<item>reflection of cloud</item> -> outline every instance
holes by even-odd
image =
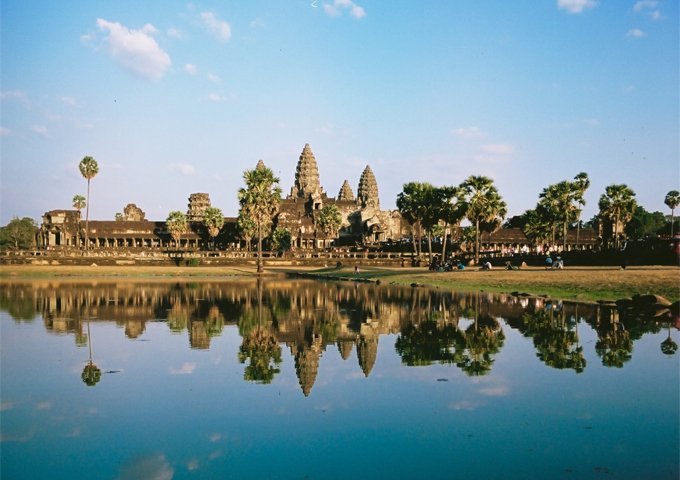
[[[149,454],[144,456],[135,458],[129,462],[122,468],[119,480],[171,480],[174,475],[174,470],[167,461],[164,455],[160,454]]]
[[[71,437],[79,437],[81,432],[79,427],[76,427],[73,431],[66,434],[64,436],[68,438]]]
[[[5,442],[25,442],[31,439],[34,435],[36,431],[36,426],[31,426],[27,433],[19,434],[7,433],[6,431],[0,432],[0,443]]]
[[[10,410],[13,408],[13,404],[11,401],[7,400],[4,400],[0,401],[0,411]]]
[[[219,450],[210,454],[209,457],[210,460],[213,460],[220,457],[222,454],[223,453]]]
[[[45,410],[50,409],[52,405],[50,401],[44,401],[46,402],[41,402],[36,405],[36,409],[39,410]]]
[[[184,363],[181,369],[177,370],[172,368],[172,367],[169,369],[171,374],[192,374],[195,369],[196,365],[196,363]]]
[[[478,393],[489,396],[504,396],[508,395],[510,391],[508,387],[502,386],[500,387],[491,387],[480,389]]]
[[[224,436],[220,433],[215,433],[210,437],[210,441],[213,442],[219,441]]]
[[[454,404],[450,404],[447,408],[454,410],[459,410],[474,411],[480,404],[467,401],[462,401]]]
[[[345,375],[345,379],[350,380],[358,379],[362,378],[361,379],[365,378],[365,375],[361,372],[355,372]]]
[[[198,460],[196,459],[192,459],[192,460],[188,462],[187,467],[188,470],[191,471],[198,469]]]

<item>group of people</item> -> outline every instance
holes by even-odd
[[[456,261],[452,259],[448,259],[442,263],[439,256],[434,256],[429,266],[429,270],[437,272],[448,271],[452,271],[455,269],[464,271],[465,267],[460,261]]]

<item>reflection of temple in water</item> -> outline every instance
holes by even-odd
[[[425,365],[435,362],[455,363],[460,366],[483,360],[487,363],[466,374],[483,374],[491,368],[493,355],[502,347],[502,326],[498,319],[533,340],[540,360],[553,368],[572,368],[578,372],[585,368],[575,328],[584,318],[600,335],[599,352],[606,366],[621,366],[630,356],[633,342],[645,333],[628,325],[624,328],[616,310],[608,307],[557,302],[541,298],[528,298],[414,288],[343,282],[325,283],[302,280],[267,280],[260,285],[254,280],[211,281],[196,283],[166,281],[120,282],[106,280],[86,281],[4,281],[0,293],[1,306],[18,322],[31,320],[40,313],[48,333],[73,335],[77,345],[87,345],[83,321],[115,323],[130,340],[144,337],[148,322],[164,322],[171,333],[187,336],[190,348],[207,350],[227,325],[237,326],[242,338],[262,331],[289,349],[302,391],[307,397],[316,382],[322,357],[329,346],[335,346],[343,360],[349,360],[355,348],[359,368],[367,378],[376,366],[380,335],[399,334],[403,344],[402,361],[409,365]],[[498,337],[495,349],[483,349]],[[475,355],[475,359],[465,361],[468,349]]]

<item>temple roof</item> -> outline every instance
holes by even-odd
[[[338,195],[338,201],[354,201],[354,195],[348,181],[346,180],[345,180],[342,186]]]
[[[321,190],[319,180],[318,167],[316,161],[309,144],[306,144],[299,158],[299,161],[296,169],[295,184],[291,191],[292,196],[306,197]]]
[[[362,208],[368,207],[379,208],[379,200],[377,182],[371,168],[367,165],[361,176],[358,189],[357,199]]]

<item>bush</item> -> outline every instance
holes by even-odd
[[[192,258],[187,261],[187,265],[190,267],[197,267],[201,264],[200,263],[198,258]]]

